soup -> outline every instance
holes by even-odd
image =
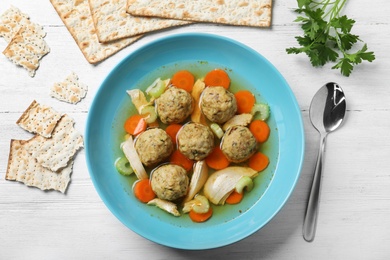
[[[214,213],[209,221],[213,222],[216,219],[227,221],[244,212],[260,199],[268,186],[272,178],[278,154],[278,143],[275,125],[271,113],[269,118],[260,120],[261,114],[250,111],[244,112],[234,112],[232,115],[253,114],[249,123],[245,123],[240,129],[253,135],[249,129],[251,124],[256,121],[266,122],[270,129],[270,135],[264,140],[256,142],[254,151],[248,152],[248,158],[241,160],[236,160],[230,156],[229,163],[225,168],[234,167],[241,167],[233,169],[249,168],[249,162],[252,157],[260,153],[264,155],[269,159],[269,163],[266,168],[256,172],[257,176],[253,178],[253,189],[249,192],[245,191],[251,184],[244,183],[244,196],[241,202],[231,205],[225,204],[226,198],[221,202],[215,201],[208,204]],[[129,89],[138,89],[144,93],[147,92],[147,89],[158,77],[163,81],[167,79],[172,79],[178,71],[188,71],[194,78],[194,82],[199,79],[204,79],[209,72],[213,71],[217,68],[227,73],[230,80],[227,91],[240,99],[238,93],[245,91],[251,93],[254,98],[256,104],[261,104],[266,105],[266,101],[262,99],[261,94],[256,91],[256,87],[250,85],[243,79],[227,68],[221,68],[220,66],[201,61],[195,63],[181,64],[174,64],[165,66],[149,73],[134,86],[129,86]],[[121,146],[128,136],[123,126],[128,118],[139,113],[133,102],[127,96],[123,101],[116,115],[113,126],[114,152],[115,158],[124,157]],[[168,198],[168,201],[176,205],[180,216],[178,219],[165,212],[140,202],[140,206],[151,212],[150,213],[170,222],[185,225],[189,218],[187,214],[183,213],[183,202],[185,195],[178,198]],[[193,173],[192,164],[189,169],[179,163],[184,159],[176,160],[172,160],[173,154],[180,150],[180,141],[178,142],[173,137],[172,142],[174,145],[173,149],[169,156],[156,163],[150,165],[143,163],[147,176],[152,179],[154,170],[164,165],[171,164],[178,164],[185,168],[190,184]],[[172,124],[178,124],[182,126],[186,126],[192,123],[193,110],[183,121],[177,122],[163,122],[158,118],[147,127],[167,130]],[[201,158],[187,158],[192,156],[181,151],[184,156],[195,164],[202,161],[206,161],[215,149],[219,148],[223,149],[222,142],[222,136],[220,136],[214,131],[214,145],[212,151],[208,151],[205,157]],[[236,132],[237,126],[233,124],[230,128],[222,128],[226,122],[212,122],[213,118],[211,117],[202,122],[196,122],[209,128],[211,125],[219,127],[217,130],[222,130],[224,135],[228,132]],[[123,176],[124,187],[130,196],[134,196],[133,185],[138,182],[138,178],[134,174],[129,176]],[[215,167],[213,164],[206,163],[208,166],[208,176],[213,176],[214,173],[223,170]],[[194,100],[194,107],[199,107],[200,96],[198,100],[192,96]],[[137,132],[133,137],[136,144],[139,136]],[[210,196],[200,189],[197,194]],[[232,136],[230,143],[234,143],[236,136]],[[166,89],[175,87],[168,83]],[[216,86],[205,86],[205,89],[214,87]],[[225,150],[223,152],[224,157],[228,154]],[[249,142],[243,142],[243,148]],[[192,90],[184,90],[191,94]],[[150,106],[154,106],[156,102],[152,102]],[[199,110],[203,113],[205,108]],[[253,162],[259,160],[258,156]],[[192,139],[187,137],[187,138],[188,142]],[[189,202],[195,199],[190,198]],[[124,92],[124,96],[128,95]],[[161,193],[158,197],[162,197]]]

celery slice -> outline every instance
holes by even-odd
[[[194,199],[189,201],[185,203],[183,209],[182,208],[183,213],[188,213],[192,210],[197,213],[203,214],[208,212],[210,207],[210,204],[208,200],[205,196],[197,194]]]
[[[158,78],[146,89],[146,93],[150,96],[154,98],[158,98],[165,90],[166,86],[165,82],[163,81],[159,78]]]
[[[197,202],[193,205],[192,209],[194,212],[202,214],[202,213],[206,213],[209,211],[210,205],[208,200],[205,196],[201,195],[196,195],[194,200]]]
[[[154,106],[150,105],[148,105],[141,108],[141,115],[145,115],[146,117],[144,118],[146,123],[149,124],[150,124],[156,121],[157,119],[157,114]]]
[[[246,187],[246,191],[249,192],[253,189],[253,182],[251,178],[247,176],[244,176],[240,178],[240,179],[237,183],[235,188],[236,192],[240,193],[241,194]]]
[[[115,162],[115,166],[118,172],[123,175],[128,176],[132,174],[134,172],[128,160],[124,157],[119,157]]]
[[[223,130],[222,129],[218,124],[214,123],[213,122],[210,126],[211,129],[216,136],[220,139],[221,139],[224,134]]]
[[[259,113],[259,119],[263,121],[267,120],[269,117],[270,113],[270,109],[268,105],[269,104],[261,103],[256,103],[252,109],[251,112],[252,115],[255,115],[258,111]]]

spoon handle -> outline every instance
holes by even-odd
[[[326,139],[327,134],[321,134],[321,138],[320,147],[317,159],[314,175],[307,207],[303,227],[303,235],[304,239],[308,242],[312,242],[314,240],[316,229],[317,220],[319,208],[319,200],[321,184],[321,180],[323,165],[323,160],[325,147]]]

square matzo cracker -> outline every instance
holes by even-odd
[[[134,17],[126,12],[127,0],[108,1],[106,0],[89,0],[89,2],[95,26],[100,42],[107,42],[118,39],[125,38],[152,31],[160,30],[165,28],[187,24],[191,22],[178,20],[143,17]]]
[[[38,164],[34,158],[30,154],[27,150],[29,150],[29,146],[28,142],[21,140],[11,140],[8,165],[5,179],[21,182],[28,186],[33,186],[43,190],[50,190],[52,189],[57,190],[63,193],[65,192],[69,183],[73,165],[73,162],[71,162],[59,172],[54,172],[47,169]]]
[[[57,171],[67,166],[69,162],[80,148],[83,147],[83,137],[73,126],[75,121],[70,116],[64,115],[60,120],[54,130],[51,138],[47,138],[37,135],[26,142],[30,145],[26,148],[32,156],[40,165],[53,171]]]
[[[17,125],[30,132],[35,133],[47,138],[51,137],[52,132],[56,126],[62,115],[49,106],[42,105],[34,100],[17,121]]]
[[[72,72],[65,80],[64,82],[55,83],[51,89],[51,91],[50,95],[62,101],[64,101],[69,103],[74,104],[78,103],[81,99],[85,97],[88,89],[87,85],[84,84],[79,82],[78,79],[79,79],[76,73]]]
[[[134,42],[140,38],[139,36],[113,41],[105,44],[100,43],[97,36],[88,2],[88,0],[49,0],[52,4],[79,47],[88,62],[94,64],[99,62],[114,54]]]
[[[187,20],[205,22],[219,23],[226,24],[246,26],[265,27],[269,27],[271,24],[271,18],[272,0],[129,0],[128,11],[131,15],[153,16],[166,18]]]

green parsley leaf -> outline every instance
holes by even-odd
[[[350,19],[349,20],[345,14],[344,16],[338,17],[333,18],[330,22],[330,25],[335,28],[339,29],[344,33],[349,33],[351,30],[355,22],[354,20]]]
[[[351,54],[345,53],[343,58],[334,66],[332,68],[336,69],[340,69],[342,74],[345,76],[349,76],[351,73],[353,69],[353,65],[359,64],[360,63],[364,60],[371,62],[375,59],[375,56],[373,52],[367,52],[367,48],[368,49],[366,44],[365,43],[361,50]]]
[[[298,8],[294,11],[299,14],[294,21],[300,23],[303,31],[303,36],[299,36],[295,37],[300,47],[285,48],[288,54],[297,54],[304,53],[308,56],[310,61],[313,66],[322,66],[329,62],[337,62],[331,69],[340,69],[341,74],[345,76],[349,76],[353,70],[353,66],[365,61],[372,62],[375,58],[374,52],[369,52],[366,44],[359,50],[354,53],[347,53],[360,41],[360,37],[351,33],[355,20],[349,18],[345,15],[339,15],[347,0],[336,0],[332,1],[326,0],[297,0]]]
[[[343,34],[339,35],[341,45],[344,50],[350,50],[353,46],[359,39],[360,38],[356,35],[351,34],[347,33],[348,34]]]
[[[308,0],[297,0],[298,4],[298,7],[301,8],[306,5],[310,3],[312,1]]]
[[[333,65],[332,69],[340,69],[340,70],[342,74],[343,75],[348,77],[351,73],[353,69],[353,66],[348,58],[341,58],[339,62],[334,66]]]

